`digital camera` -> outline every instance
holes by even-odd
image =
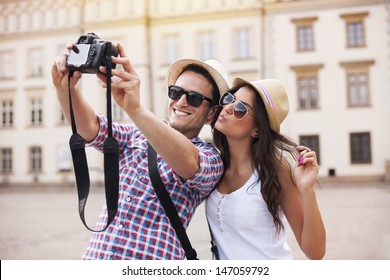
[[[67,60],[67,66],[72,72],[77,70],[83,73],[89,73],[93,74],[98,72],[100,66],[107,66],[106,54],[107,55],[113,56],[117,57],[119,53],[115,45],[103,40],[98,36],[94,33],[88,33],[85,35],[80,36],[70,53]],[[116,64],[112,63],[112,69],[115,69]]]

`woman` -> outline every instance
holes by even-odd
[[[241,78],[234,78],[232,89],[221,97],[220,104],[223,108],[215,125],[214,134],[214,143],[221,153],[225,166],[224,175],[206,202],[206,212],[213,238],[221,259],[292,259],[292,253],[286,242],[286,227],[288,222],[302,251],[311,259],[322,259],[325,253],[326,234],[318,206],[314,189],[319,169],[316,159],[316,153],[305,146],[297,146],[294,142],[280,134],[280,125],[288,114],[289,106],[286,92],[278,80],[271,79],[249,82]]]

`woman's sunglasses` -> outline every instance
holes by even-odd
[[[239,120],[243,119],[246,115],[250,115],[248,106],[239,100],[237,100],[235,96],[231,93],[229,92],[227,92],[220,98],[219,105],[223,107],[230,104],[234,103],[233,111],[233,115]]]
[[[168,95],[170,99],[174,100],[178,100],[183,96],[181,95],[185,94],[187,103],[191,106],[195,107],[199,107],[202,103],[204,99],[205,100],[212,104],[212,99],[208,98],[197,92],[193,91],[188,91],[178,86],[174,85],[170,85],[168,88]]]

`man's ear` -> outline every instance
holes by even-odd
[[[207,124],[211,124],[211,123],[214,119],[215,118],[215,114],[217,114],[219,106],[217,105],[215,105],[211,107],[208,114],[207,119],[206,125]]]

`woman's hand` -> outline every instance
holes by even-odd
[[[313,189],[318,176],[319,168],[316,157],[316,153],[307,147],[303,146],[297,146],[296,149],[298,150],[299,154],[296,165],[294,167],[293,174],[293,178],[295,183],[300,191],[301,192],[308,190]]]

